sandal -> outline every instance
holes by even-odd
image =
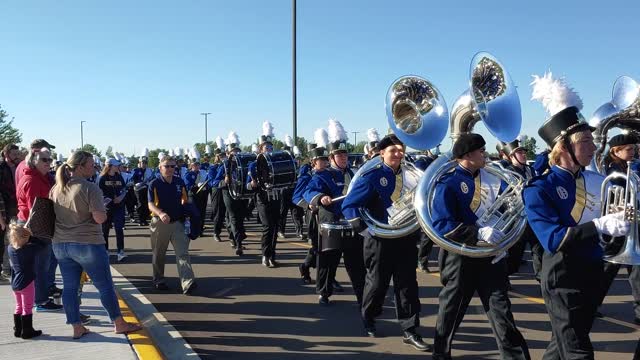
[[[76,334],[74,330],[73,340],[74,339],[79,339],[85,335],[90,333],[91,332],[88,328],[84,327],[82,327],[82,332],[80,334]]]
[[[125,323],[127,324],[126,326],[123,330],[115,331],[116,334],[126,334],[138,331],[142,329],[143,327],[139,324],[129,323]]]

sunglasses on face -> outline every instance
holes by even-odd
[[[54,160],[51,158],[39,158],[39,160],[45,163],[50,163]]]
[[[170,169],[168,168],[173,169],[177,167],[177,165],[161,165],[164,167]]]

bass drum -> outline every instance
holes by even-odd
[[[246,190],[246,183],[248,176],[248,167],[250,163],[256,161],[256,154],[250,153],[237,153],[239,154],[232,155],[229,160],[229,165],[230,169],[228,169],[231,175],[231,183],[229,186],[229,191],[232,198],[237,200],[240,199],[248,199],[254,196],[254,191]]]
[[[288,151],[275,151],[277,152],[259,154],[257,157],[257,180],[260,187],[265,190],[270,190],[291,188],[295,187],[297,170],[294,157]]]

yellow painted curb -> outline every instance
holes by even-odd
[[[137,355],[140,360],[165,360],[165,358],[155,345],[147,329],[143,327],[141,330],[126,335],[133,347]],[[140,322],[135,315],[129,308],[127,304],[119,294],[117,294],[119,304],[123,318],[126,322],[140,323]]]

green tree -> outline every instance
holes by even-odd
[[[6,111],[2,109],[0,104],[0,149],[9,144],[19,144],[22,140],[22,135],[19,130],[13,127],[12,125],[14,118],[8,119],[9,115]]]
[[[530,160],[534,160],[536,156],[537,152],[537,150],[536,139],[532,137],[527,137],[524,141],[522,145],[526,150],[527,152],[527,159]]]
[[[350,151],[353,153],[364,153],[364,147],[367,143],[367,141],[361,141],[356,144],[357,145],[349,144],[348,143],[348,148],[353,150]]]
[[[99,157],[103,157],[102,156],[101,152],[93,145],[91,144],[84,144],[84,145],[81,150],[86,151],[90,153]]]

